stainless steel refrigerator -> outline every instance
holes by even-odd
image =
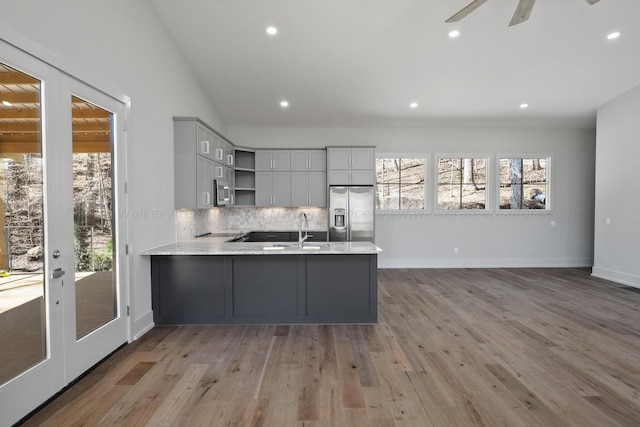
[[[367,241],[374,242],[374,211],[375,207],[374,192],[374,186],[331,186],[329,189],[329,241]]]

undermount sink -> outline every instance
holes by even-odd
[[[284,250],[284,249],[297,247],[298,245],[297,243],[293,244],[294,243],[289,244],[281,243],[274,243],[274,244],[266,246],[263,247],[263,250]]]
[[[311,251],[316,250],[326,249],[330,246],[327,244],[320,244],[310,245],[304,244],[301,249],[298,243],[294,243],[288,244],[276,243],[275,244],[263,247],[263,250],[268,251],[275,251],[289,249],[294,249],[298,248],[299,249]]]
[[[319,245],[306,245],[301,248],[304,250],[317,250],[326,249],[330,246],[327,244],[323,244]]]

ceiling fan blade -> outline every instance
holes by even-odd
[[[536,0],[520,0],[515,12],[509,25],[510,26],[516,25],[528,20]]]
[[[586,0],[588,4],[589,3],[591,5],[592,5],[598,2],[600,0]]]
[[[475,0],[451,17],[444,22],[448,23],[460,21],[460,20],[468,15],[479,7],[488,0]]]

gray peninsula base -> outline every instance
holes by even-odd
[[[161,255],[151,256],[152,270],[152,287],[154,320],[157,325],[180,324],[292,324],[309,323],[328,324],[332,323],[363,324],[377,323],[377,254],[326,255],[252,255],[230,256],[202,255]]]

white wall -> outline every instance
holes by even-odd
[[[593,275],[634,286],[640,287],[640,198],[636,191],[638,187],[638,171],[640,155],[640,90],[639,86],[598,109],[597,130],[597,141],[595,227],[595,250]],[[605,224],[609,217],[609,225]]]
[[[132,313],[134,321],[131,335],[135,336],[150,326],[152,320],[149,260],[137,254],[143,250],[173,241],[175,237],[173,198],[173,145],[172,115],[198,116],[220,131],[225,132],[224,125],[190,71],[184,64],[182,56],[157,17],[153,8],[145,1],[118,0],[74,1],[68,0],[46,1],[31,0],[11,1],[1,0],[0,5],[0,37],[25,49],[91,84],[127,95],[131,100],[131,116],[128,122],[129,241],[133,254],[131,258],[131,285],[133,289]]]
[[[477,215],[435,214],[430,210],[420,215],[376,215],[376,244],[385,251],[379,258],[379,266],[384,268],[439,267],[564,267],[591,266],[593,259],[593,209],[595,153],[595,134],[594,130],[538,129],[463,129],[418,128],[404,129],[335,128],[331,129],[307,128],[241,128],[229,127],[229,136],[236,144],[257,147],[289,148],[298,147],[314,148],[330,145],[375,145],[378,152],[417,154],[457,153],[522,154],[542,153],[551,155],[553,160],[552,193],[553,209],[551,213],[523,212],[525,216],[506,213]],[[458,254],[454,254],[453,247],[459,248]]]

